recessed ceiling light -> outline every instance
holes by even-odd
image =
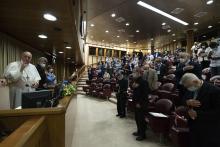
[[[101,41],[104,42],[104,40]]]
[[[47,13],[42,16],[47,20],[52,21],[56,21],[57,19],[54,15]]]
[[[165,21],[163,24],[162,22],[162,26],[165,26],[166,25]]]
[[[152,41],[155,39],[151,38],[151,42]]]
[[[60,51],[57,53],[62,54],[65,52]]]
[[[135,31],[138,33],[141,31],[137,30]]]
[[[92,27],[96,26],[94,24],[90,24],[91,28]]]
[[[207,0],[206,4],[209,5],[213,4],[214,0]]]
[[[214,26],[209,25],[211,26],[208,26],[209,30],[210,29]]]
[[[120,36],[117,36],[118,39]]]
[[[172,36],[175,36],[175,34],[172,34]]]
[[[129,40],[126,40],[127,43]]]
[[[128,26],[131,24],[127,23],[124,25]]]
[[[170,33],[171,31],[171,29],[168,29],[167,32]]]
[[[111,17],[116,17],[116,15],[117,14],[113,13],[112,12]]]
[[[133,42],[135,44],[138,42]]]
[[[107,30],[104,32],[109,33],[109,31]]]
[[[201,36],[204,38],[206,38],[206,35]]]
[[[72,58],[67,58],[69,60]]]
[[[70,46],[66,46],[66,49],[72,49],[72,47]]]
[[[176,40],[173,40],[173,42],[176,42]]]
[[[49,38],[45,35],[43,34],[39,34],[41,35],[38,35],[38,37],[44,39]]]
[[[195,21],[194,25],[198,25],[200,23],[196,22]]]
[[[184,25],[188,25],[188,23],[181,20],[167,13],[152,6],[144,2],[140,1],[138,1],[137,4],[148,9],[157,13],[164,16],[169,18],[175,21]]]

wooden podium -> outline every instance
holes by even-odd
[[[59,101],[59,105],[57,107],[49,108],[36,108],[30,109],[8,110],[0,110],[0,124],[7,128],[14,130],[9,136],[0,143],[0,147],[65,147],[65,114],[71,100],[77,98],[74,94],[73,96],[65,97]]]

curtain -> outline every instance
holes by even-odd
[[[5,34],[1,33],[0,34],[0,77],[2,76],[5,68],[9,63],[20,60],[20,56],[23,51],[30,51],[33,55],[32,64],[36,64],[38,58],[45,55],[43,53],[15,39]]]

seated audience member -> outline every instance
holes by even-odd
[[[54,73],[54,70],[52,66],[48,66],[47,72],[46,76],[47,74],[47,83],[48,87],[55,87],[55,86],[57,83],[56,77]]]
[[[40,75],[41,79],[39,82],[39,87],[37,88],[42,89],[48,88],[47,87],[47,82],[46,69],[46,65],[48,61],[47,58],[43,57],[40,57],[38,60],[38,62],[36,66],[37,69]]]
[[[105,73],[103,76],[103,80],[110,80],[110,75],[106,70]]]
[[[150,68],[149,64],[145,64],[144,67],[144,72],[142,77],[144,77],[142,78],[148,82],[148,85],[151,91],[153,91],[157,89],[158,88],[157,86],[158,76],[155,69]]]
[[[179,82],[182,77],[185,73],[192,73],[194,74],[201,79],[202,74],[202,70],[200,64],[197,64],[199,63],[193,61],[190,59],[190,55],[188,53],[182,52],[180,53],[179,54],[179,59],[180,63],[177,65],[175,74],[176,76],[177,87],[179,90],[179,94],[180,98],[182,98],[186,90],[183,86],[179,84]]]
[[[30,52],[26,51],[22,53],[20,61],[13,62],[8,65],[5,70],[3,76],[10,82],[9,86],[10,90],[10,107],[12,108],[16,108],[20,106],[21,106],[22,98],[22,93],[25,92],[30,92],[35,91],[35,88],[37,88],[39,84],[39,81],[41,78],[36,68],[32,63],[31,65],[32,55]]]
[[[194,74],[190,73],[186,73],[182,78],[180,82],[184,87],[186,87],[188,91],[185,94],[184,98],[185,102],[183,102],[187,105],[188,109],[189,120],[188,122],[190,130],[190,133],[191,147],[220,147],[219,136],[220,138],[220,88],[208,83],[201,80]]]

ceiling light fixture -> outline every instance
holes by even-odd
[[[109,31],[107,30],[104,32],[109,33]]]
[[[214,2],[214,0],[207,0],[206,4],[209,5],[213,4]]]
[[[47,35],[41,34],[37,36],[42,39],[47,39],[49,37],[45,36]]]
[[[196,22],[195,21],[194,25],[198,25],[200,23]]]
[[[67,58],[69,60],[72,58]]]
[[[162,22],[162,26],[165,26],[166,25],[165,21],[163,24]]]
[[[138,33],[141,31],[137,30],[135,31]]]
[[[117,36],[118,39],[120,36]]]
[[[96,25],[92,24],[89,26],[93,27]]]
[[[155,39],[151,38],[151,42],[152,41]]]
[[[175,36],[175,34],[172,34],[172,36]]]
[[[126,40],[127,43],[129,40]]]
[[[209,25],[211,26],[208,26],[209,30],[210,29],[214,26]]]
[[[124,25],[128,26],[131,24],[127,23]]]
[[[113,17],[116,17],[116,15],[117,14],[113,13],[112,12],[111,17],[115,18]]]
[[[173,40],[173,42],[176,42],[176,40]]]
[[[47,13],[43,15],[44,19],[51,21],[56,21],[57,19],[54,15]]]
[[[57,53],[62,54],[65,52],[60,51]]]
[[[165,12],[163,12],[163,11],[156,8],[144,2],[140,1],[138,1],[137,4],[141,6],[151,10],[159,14],[169,18],[175,21],[184,25],[190,25],[188,23],[181,20]]]
[[[72,49],[72,47],[70,46],[66,46],[66,49]]]
[[[171,31],[171,29],[168,29],[167,32],[170,33]]]

